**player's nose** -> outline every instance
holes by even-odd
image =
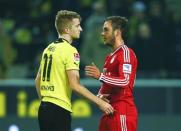
[[[80,31],[83,31],[82,27],[80,25]]]

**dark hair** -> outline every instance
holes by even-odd
[[[105,21],[110,21],[112,25],[113,30],[116,30],[117,29],[121,31],[123,36],[125,36],[125,33],[128,27],[127,28],[128,24],[128,19],[126,17],[116,16],[109,16],[111,17],[107,17]]]
[[[55,20],[55,26],[57,30],[58,33],[62,33],[65,27],[68,27],[70,23],[72,20],[72,19],[77,18],[80,20],[81,20],[81,16],[76,12],[65,10],[60,10],[59,12],[58,10]]]

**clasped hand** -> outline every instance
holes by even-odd
[[[101,72],[100,71],[94,63],[91,64],[93,65],[89,65],[85,67],[85,72],[86,76],[91,77],[96,79],[100,79],[99,78],[101,74]]]

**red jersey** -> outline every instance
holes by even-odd
[[[136,75],[137,63],[137,59],[132,49],[128,48],[126,45],[122,45],[116,50],[112,53],[106,57],[105,64],[103,70],[103,72],[100,77],[99,80],[103,82],[103,83],[100,89],[99,94],[109,94],[108,98],[115,111],[113,115],[109,116],[105,114],[102,117],[99,126],[99,131],[136,131],[137,127],[137,117],[138,119],[137,111],[136,107],[134,103],[133,92],[134,83]]]
[[[133,91],[134,83],[136,77],[137,63],[137,59],[135,54],[133,50],[129,48],[125,45],[122,45],[116,50],[112,53],[106,57],[105,63],[104,65],[103,72],[100,77],[99,80],[103,82],[103,83],[99,91],[99,94],[110,94],[108,98],[110,101],[110,103],[118,102],[119,101],[123,101],[129,104],[134,105]]]

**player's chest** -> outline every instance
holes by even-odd
[[[103,72],[108,73],[115,73],[119,71],[119,60],[117,55],[112,55],[114,56],[109,56],[106,60],[104,66]]]

